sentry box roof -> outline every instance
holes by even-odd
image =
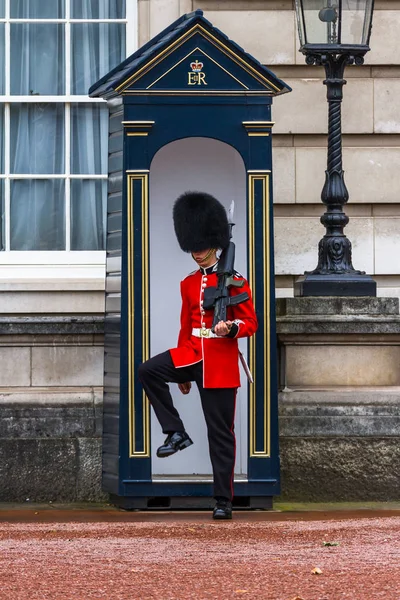
[[[205,19],[200,9],[181,17],[94,84],[89,91],[90,97],[99,97],[110,98],[117,95],[194,95],[260,95],[275,96],[291,91],[290,87],[283,81],[278,78],[267,68]]]

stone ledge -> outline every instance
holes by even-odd
[[[277,316],[277,331],[278,335],[289,334],[303,335],[316,334],[347,335],[345,334],[366,335],[400,335],[400,316],[382,316],[378,315],[374,316],[360,315],[341,315],[333,316],[311,315],[309,316],[300,315],[296,316]]]
[[[284,437],[297,438],[344,437],[362,437],[385,438],[398,437],[400,430],[400,391],[387,394],[383,392],[374,396],[373,392],[327,392],[316,391],[302,392],[281,392],[279,396],[279,419],[280,435]]]
[[[339,406],[353,405],[380,406],[384,404],[388,406],[396,406],[400,413],[400,387],[380,388],[344,389],[338,386],[332,389],[323,389],[319,388],[295,389],[286,388],[279,393],[279,401],[281,407],[316,405],[321,406]]]
[[[400,335],[399,299],[395,298],[351,297],[311,297],[303,298],[280,298],[276,299],[277,319],[277,332],[280,336],[293,334],[298,335],[347,335],[351,334],[360,335]]]
[[[41,407],[53,407],[58,408],[65,407],[67,408],[77,406],[102,405],[103,395],[103,388],[94,386],[86,387],[81,386],[77,387],[54,387],[0,387],[0,407],[12,407],[29,408],[33,406],[38,409]]]
[[[355,317],[363,315],[374,316],[394,315],[399,316],[399,298],[367,297],[307,297],[301,298],[280,298],[276,300],[277,316],[281,317],[300,316],[324,316],[331,315]]]
[[[285,438],[298,439],[298,438],[314,440],[324,438],[329,443],[329,439],[341,437],[345,439],[352,438],[388,439],[390,438],[399,439],[400,423],[399,411],[382,409],[381,414],[363,415],[361,411],[351,414],[343,408],[338,407],[334,410],[319,411],[310,407],[306,414],[302,412],[281,414],[279,423],[280,435]]]
[[[48,402],[35,403],[33,397],[24,402],[20,393],[15,401],[11,395],[10,399],[5,400],[0,395],[0,402],[2,418],[0,422],[0,441],[6,439],[24,439],[28,438],[43,439],[100,437],[102,433],[102,403],[92,394],[77,394],[67,401],[61,392],[59,401],[49,398]]]
[[[104,316],[67,316],[63,317],[49,316],[44,317],[32,316],[25,316],[17,317],[0,317],[0,335],[7,335],[30,334],[30,335],[41,334],[104,334]]]

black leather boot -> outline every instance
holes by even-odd
[[[214,508],[213,513],[213,519],[218,520],[228,520],[232,519],[232,504],[230,500],[224,499],[218,499]]]
[[[170,456],[174,454],[178,451],[186,448],[193,444],[193,442],[190,438],[186,432],[176,432],[168,435],[163,445],[157,449],[157,456],[161,458]]]

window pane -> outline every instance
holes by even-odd
[[[5,230],[4,207],[4,180],[0,180],[0,216],[1,220],[0,227],[0,250],[4,250],[5,248]]]
[[[0,18],[4,18],[5,16],[5,0],[0,0]]]
[[[25,173],[56,174],[64,172],[64,106],[58,104],[33,104],[11,105],[11,173]]]
[[[106,214],[107,181],[71,180],[71,250],[102,250],[105,248]]]
[[[108,111],[107,107],[99,105],[94,105],[83,106],[73,105],[71,112],[72,123],[71,128],[71,173],[98,174],[107,173],[108,122]]]
[[[11,250],[65,250],[65,203],[64,180],[16,180],[11,182],[11,199],[10,222]]]
[[[65,0],[11,0],[10,12],[12,18],[65,18]]]
[[[65,86],[64,82],[65,76],[64,27],[63,25],[38,23],[40,24],[11,24],[11,94],[24,95],[59,95],[64,93]]]
[[[5,65],[5,36],[4,38],[5,27],[3,23],[0,26],[0,94],[5,94],[5,87],[4,80],[5,82],[4,73],[5,73],[4,69]]]
[[[0,172],[4,174],[4,107],[0,105]]]
[[[72,73],[72,93],[86,95],[90,86],[114,67],[120,63],[125,57],[125,25],[121,24],[74,24],[71,26],[72,32],[72,47],[71,51]]]
[[[71,11],[71,18],[100,19],[112,18],[121,19],[125,18],[125,0],[72,0]]]

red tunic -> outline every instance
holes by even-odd
[[[230,294],[234,295],[244,292],[249,293],[250,299],[235,306],[227,307],[227,320],[236,322],[239,328],[235,338],[221,337],[209,338],[192,336],[192,330],[204,326],[211,329],[213,318],[213,310],[203,311],[202,305],[203,291],[205,287],[217,285],[217,276],[215,272],[203,275],[202,271],[198,270],[187,276],[181,283],[182,308],[181,313],[181,326],[178,341],[178,348],[169,349],[173,363],[176,368],[188,366],[203,360],[203,382],[204,388],[235,388],[240,387],[238,337],[251,337],[257,329],[257,320],[248,283],[240,274],[235,275],[235,279],[246,281],[243,287],[230,287]]]

